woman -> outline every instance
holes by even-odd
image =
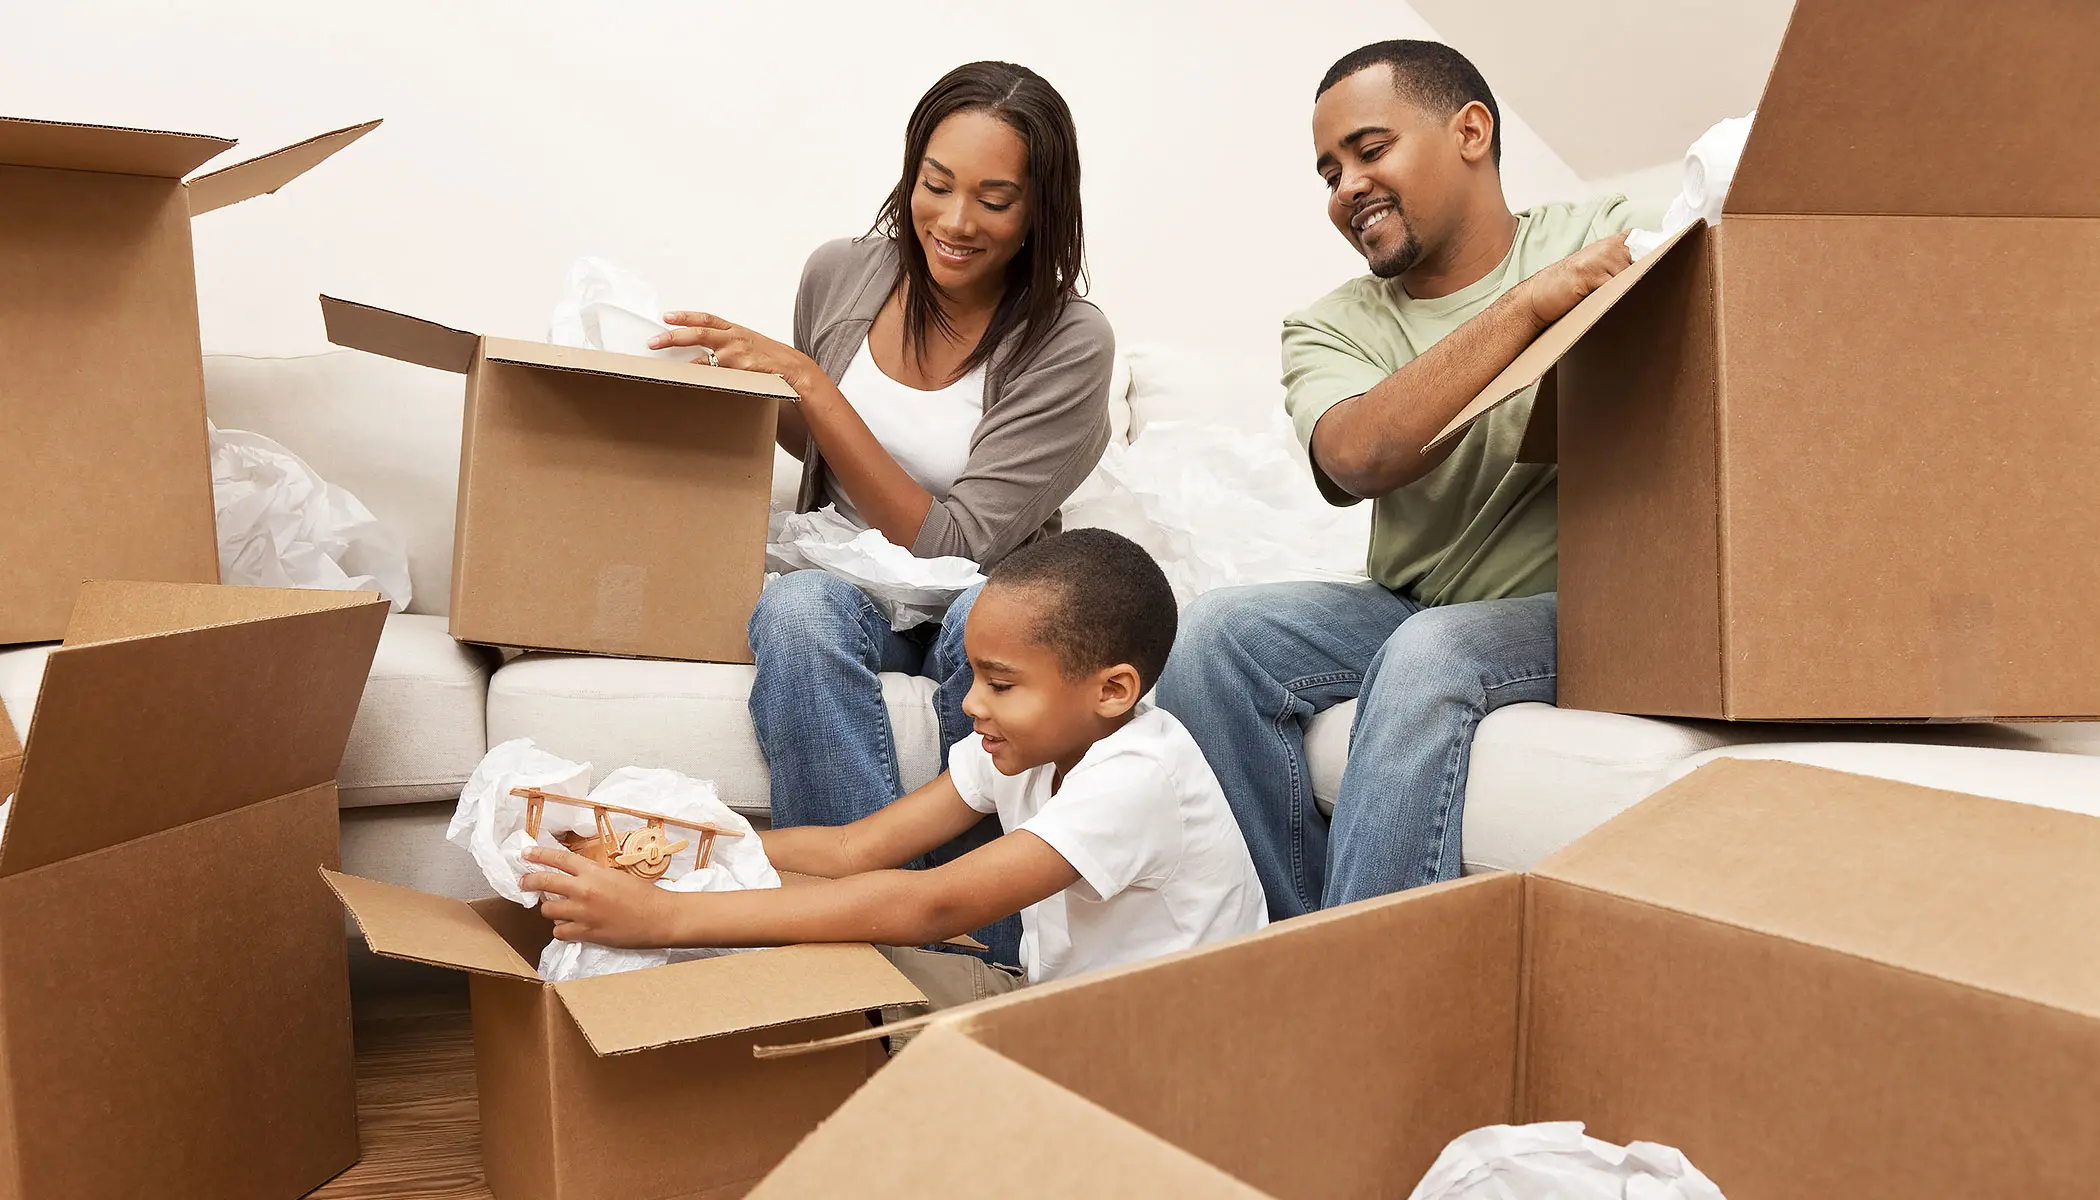
[[[792,348],[708,314],[674,313],[653,346],[699,346],[719,365],[781,374],[801,398],[781,409],[779,443],[804,461],[802,508],[828,504],[921,557],[962,556],[988,570],[1011,551],[1056,528],[1059,507],[1097,465],[1109,437],[1107,401],[1114,337],[1102,312],[1078,296],[1084,277],[1077,135],[1064,99],[1040,76],[1013,64],[980,61],[950,71],[919,101],[908,123],[902,176],[867,237],[822,245],[809,259],[797,294]],[[960,704],[973,682],[961,636],[972,593],[956,601],[941,624],[899,634],[866,595],[832,575],[800,571],[765,590],[749,625],[757,672],[749,709],[771,771],[773,823],[847,825],[904,794],[878,673],[912,672],[934,680],[943,754],[972,730]],[[1018,963],[1018,924],[1010,920],[979,933],[995,961]],[[999,832],[982,828],[930,857],[936,864]]]

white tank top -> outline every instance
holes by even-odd
[[[864,340],[837,386],[887,452],[923,488],[938,500],[943,499],[966,467],[972,437],[983,416],[985,369],[982,364],[945,388],[930,391],[913,388],[893,380],[879,368]],[[865,527],[846,497],[833,490],[838,511]]]

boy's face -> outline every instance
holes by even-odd
[[[1068,678],[1055,651],[1036,640],[1036,610],[1043,597],[1033,589],[1004,587],[994,584],[983,589],[967,618],[964,645],[976,677],[963,705],[996,768],[1009,777],[1048,763],[1057,763],[1061,774],[1070,770],[1137,700],[1135,671],[1114,667],[1079,678]]]

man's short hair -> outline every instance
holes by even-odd
[[[990,573],[987,587],[1030,589],[1040,594],[1034,632],[1039,643],[1055,653],[1066,678],[1077,678],[1124,662],[1137,669],[1143,690],[1149,690],[1162,672],[1176,636],[1178,612],[1175,596],[1161,568],[1144,549],[1120,534],[1087,527],[1047,537],[1012,553]]]
[[[1487,109],[1492,119],[1491,159],[1499,168],[1502,148],[1502,127],[1497,103],[1484,77],[1465,56],[1444,43],[1400,38],[1364,46],[1339,59],[1324,76],[1316,92],[1316,100],[1340,80],[1375,65],[1388,65],[1400,94],[1432,112],[1448,118],[1476,100]]]

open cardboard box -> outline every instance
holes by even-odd
[[[349,990],[340,914],[313,866],[338,861],[336,773],[389,606],[374,594],[166,584],[90,583],[81,588],[64,645],[51,653],[23,749],[0,713],[0,794],[13,792],[0,845],[0,1196],[76,1198],[186,1196],[286,1200],[306,1194],[358,1158]]]
[[[504,646],[729,663],[752,662],[745,630],[762,586],[778,401],[797,399],[785,381],[773,375],[478,335],[325,295],[320,299],[329,337],[336,344],[467,376],[449,631],[460,640]]]
[[[539,912],[497,897],[471,904],[329,871],[326,876],[375,953],[469,972],[485,1179],[496,1200],[658,1200],[741,1196],[883,1061],[873,1043],[842,1052],[778,1061],[754,1060],[756,1041],[816,1038],[869,1028],[867,1013],[887,1006],[923,1003],[925,998],[878,952],[868,945],[804,945],[761,950],[553,984],[541,982],[534,965],[553,928]]]
[[[0,644],[59,639],[81,581],[96,577],[216,583],[219,577],[190,219],[279,188],[377,126],[378,120],[346,128],[190,180],[183,176],[236,144],[218,137],[0,117],[0,379],[0,514]]]
[[[1546,331],[1462,413],[1439,442],[1553,370],[1558,392],[1560,703],[1625,713],[1744,719],[2040,719],[2100,715],[2100,641],[2090,636],[2100,580],[2100,360],[2100,156],[2076,148],[2099,122],[2100,5],[2011,0],[1980,20],[1949,0],[1798,0],[1717,227],[1694,226],[1617,277]],[[1533,421],[1553,418],[1556,406],[1541,398]]]
[[[2100,1172],[2100,880],[2100,820],[2076,813],[1959,795],[1784,763],[1723,760],[1691,774],[1525,874],[1486,875],[1315,914],[1169,959],[1024,991],[943,1014],[785,1161],[752,1195],[902,1197],[1010,1195],[1405,1197],[1452,1137],[1494,1123],[1574,1120],[1608,1141],[1652,1140],[1679,1148],[1733,1200],[2092,1197]],[[958,1129],[997,1152],[976,1160],[953,1153]]]

